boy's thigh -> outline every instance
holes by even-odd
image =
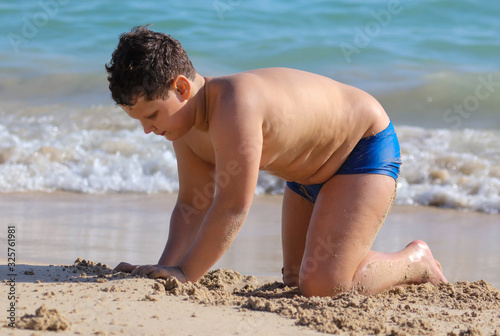
[[[356,174],[354,175],[336,175],[324,184],[317,198],[311,218],[307,234],[307,238],[301,270],[301,282],[313,277],[319,281],[331,281],[332,286],[349,285],[358,266],[369,251],[391,205],[394,197],[395,189],[395,180],[389,176],[377,174]]]

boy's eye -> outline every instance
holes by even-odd
[[[154,120],[156,117],[158,113],[158,111],[155,112],[151,115],[147,117],[147,119],[152,120]]]

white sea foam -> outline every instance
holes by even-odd
[[[500,131],[472,130],[456,130],[438,129],[434,130],[412,127],[399,127],[397,131],[401,145],[403,164],[398,182],[398,203],[434,205],[443,207],[458,208],[495,213],[500,212]]]
[[[119,109],[111,108],[95,107],[65,115],[59,111],[51,116],[34,117],[36,111],[7,116],[3,112],[0,128],[0,192],[17,191],[47,191],[62,190],[91,193],[114,192],[139,192],[152,193],[164,191],[172,192],[178,189],[176,162],[170,143],[163,138],[145,135],[133,120],[128,120]]]
[[[18,108],[13,112],[0,111],[0,192],[27,191],[50,191],[61,190],[88,193],[123,192],[150,193],[175,192],[178,188],[176,159],[170,142],[156,135],[145,135],[137,122],[127,117],[119,108],[106,106],[94,106],[87,108],[75,108],[59,105]],[[400,204],[420,204],[496,213],[500,212],[500,132],[492,130],[474,130],[428,129],[417,127],[400,126],[396,128],[401,145],[403,164],[398,184],[398,194],[396,202]],[[256,193],[283,193],[284,181],[265,173],[261,173]]]

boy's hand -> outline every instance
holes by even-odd
[[[134,265],[124,262],[120,262],[114,269],[115,271],[122,272],[130,273],[139,265]]]
[[[114,268],[117,271],[126,272],[135,275],[139,274],[146,275],[150,278],[162,278],[167,279],[173,276],[183,283],[187,282],[187,278],[181,269],[177,266],[151,265],[132,265],[128,263],[122,262]]]

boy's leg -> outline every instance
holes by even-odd
[[[282,239],[283,261],[283,281],[286,286],[299,286],[299,274],[305,246],[307,232],[314,204],[293,191],[287,186],[284,192],[282,214]]]
[[[416,241],[402,251],[395,253],[380,253],[369,251],[391,205],[395,187],[395,180],[387,175],[371,174],[358,174],[356,175],[336,175],[324,184],[318,196],[310,221],[300,275],[300,289],[305,296],[330,296],[354,288],[366,294],[372,294],[397,285],[430,281],[436,283],[446,280],[425,243]]]
[[[394,253],[383,253],[372,251],[367,255],[358,268],[354,276],[353,283],[358,284],[357,289],[362,293],[368,295],[374,294],[398,285],[411,284],[416,284],[428,282],[435,284],[447,281],[442,272],[441,266],[438,261],[434,259],[430,250],[426,243],[422,241],[416,240],[407,245],[404,250]],[[387,269],[387,264],[389,264],[396,270],[400,270],[400,272],[395,272],[390,276],[380,276],[380,273]],[[398,274],[400,278],[395,284]],[[368,283],[367,279],[370,279]]]

